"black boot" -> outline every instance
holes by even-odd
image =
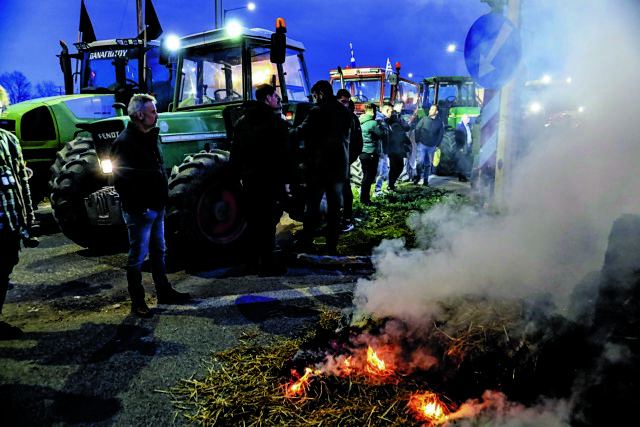
[[[180,292],[174,289],[170,283],[166,283],[161,285],[156,285],[157,300],[158,304],[178,304],[190,301],[192,296],[188,293]]]

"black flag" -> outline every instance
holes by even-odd
[[[147,33],[146,40],[154,40],[158,38],[163,32],[156,13],[151,0],[145,0],[145,25]],[[141,33],[138,37],[139,39],[143,39],[145,33]]]
[[[80,41],[89,43],[97,40],[95,34],[94,30],[85,6],[84,0],[81,0],[81,10],[80,17],[79,30],[82,34],[82,39]]]

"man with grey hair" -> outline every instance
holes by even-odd
[[[35,221],[28,182],[28,174],[18,140],[13,134],[0,128],[0,272],[0,313],[4,303],[9,285],[9,278],[15,266],[19,261],[20,244],[21,240],[26,247],[34,247],[38,244],[37,240],[29,237],[29,230]],[[11,340],[20,338],[24,335],[21,329],[0,321],[0,340]],[[5,89],[0,85],[0,118],[9,104],[9,100]]]
[[[142,264],[148,253],[150,257],[152,274],[157,296],[157,304],[175,304],[190,300],[190,294],[176,291],[169,282],[166,274],[165,265],[164,217],[168,196],[168,181],[158,144],[159,132],[157,125],[158,116],[155,99],[151,95],[137,94],[132,97],[128,106],[128,112],[131,119],[126,128],[113,143],[111,154],[114,167],[114,186],[120,197],[124,220],[128,229],[129,241],[129,252],[126,265],[128,288],[132,303],[131,312],[138,317],[149,318],[154,314],[145,303],[145,290],[142,284]]]

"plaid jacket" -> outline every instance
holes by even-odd
[[[31,225],[34,221],[34,215],[32,207],[26,168],[19,143],[16,137],[12,134],[0,128],[0,231],[8,229],[16,231]]]

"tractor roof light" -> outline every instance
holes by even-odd
[[[180,46],[181,46],[180,39],[177,35],[173,34],[171,34],[166,37],[166,47],[169,51],[174,52],[178,50],[179,50]]]
[[[124,46],[132,46],[143,45],[144,41],[140,39],[134,38],[126,38],[122,39],[116,39],[116,43],[119,45]]]
[[[235,21],[231,21],[226,25],[225,29],[228,36],[234,38],[240,36],[242,33],[242,28],[239,22]]]

